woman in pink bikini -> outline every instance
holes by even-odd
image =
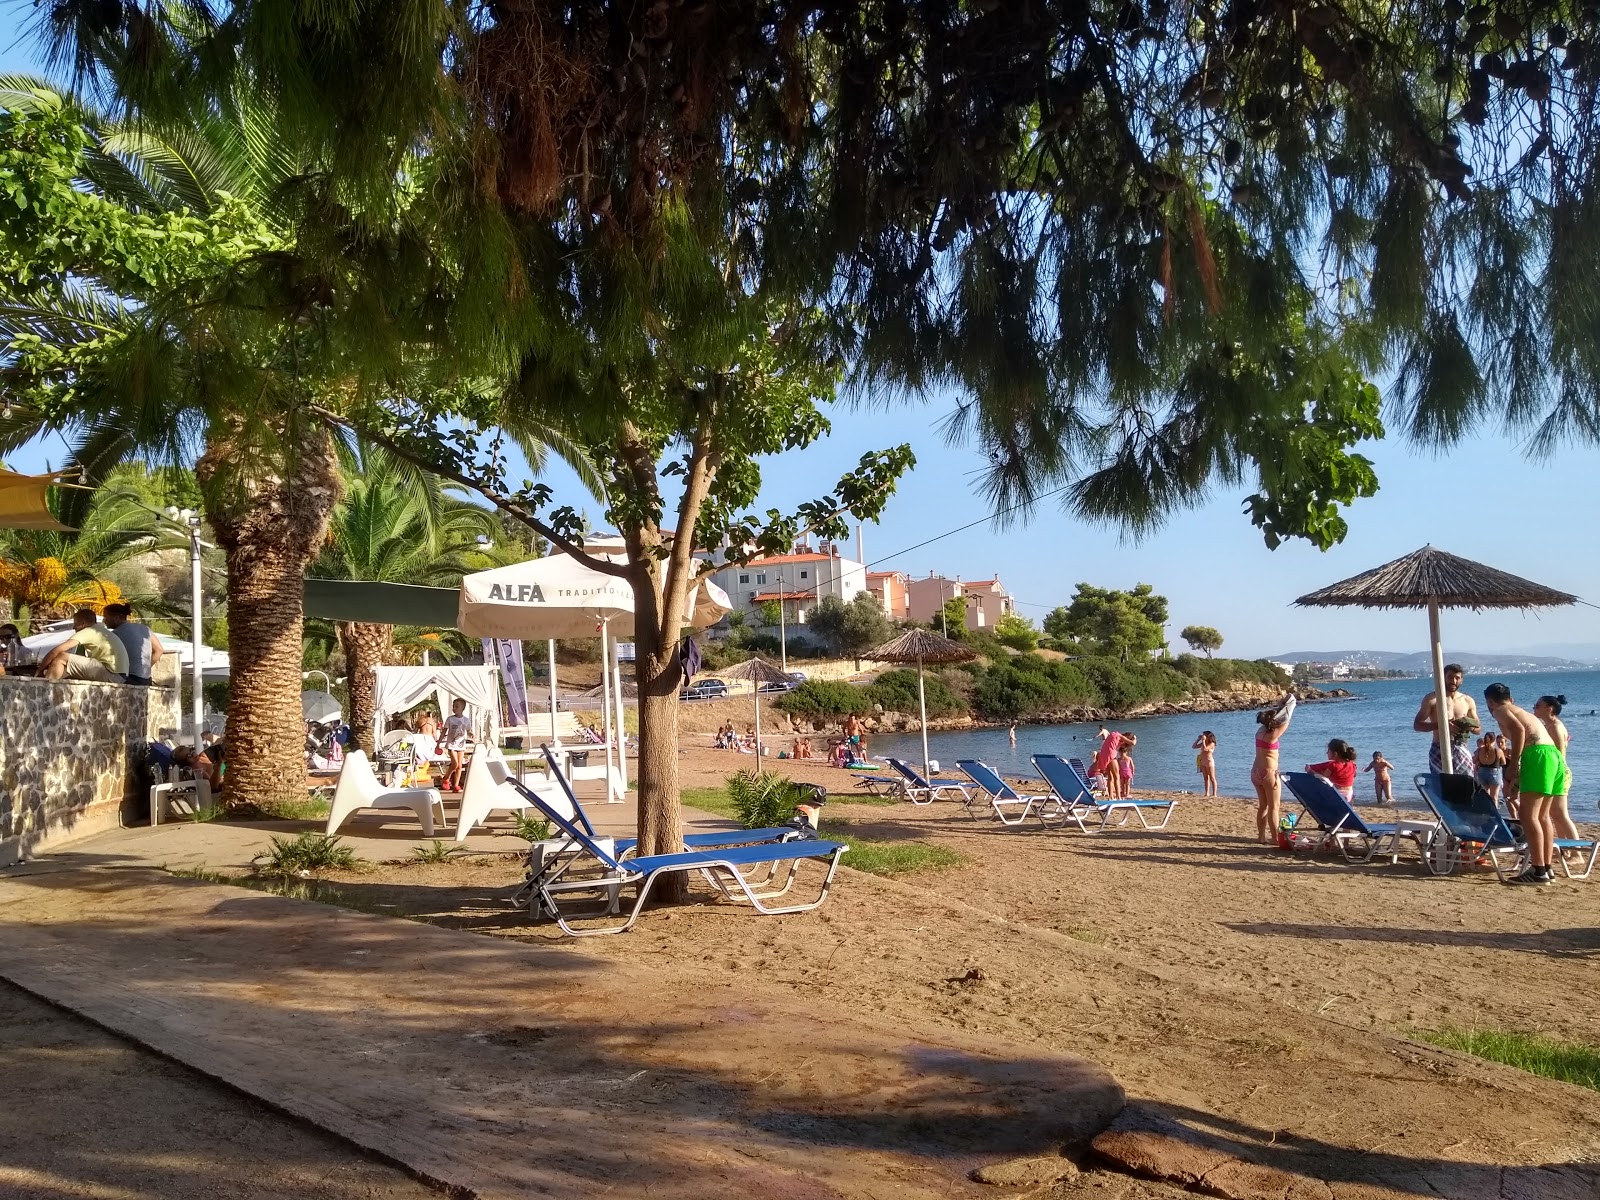
[[[1286,732],[1296,706],[1296,698],[1291,690],[1277,707],[1258,712],[1257,720],[1260,727],[1255,734],[1255,756],[1250,778],[1258,800],[1256,818],[1258,841],[1264,844],[1276,844],[1281,796],[1281,783],[1278,772],[1280,738]]]

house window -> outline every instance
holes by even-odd
[[[763,585],[767,583],[767,575],[764,573],[757,573],[756,582],[759,585]]]
[[[738,582],[741,584],[748,584],[750,581],[750,577],[747,573],[738,575]]]
[[[808,570],[800,570],[800,578],[804,579],[808,578]]]

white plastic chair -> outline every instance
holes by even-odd
[[[365,809],[393,810],[410,809],[416,814],[423,828],[423,837],[432,838],[434,831],[435,810],[439,824],[446,823],[440,792],[434,788],[383,788],[365,754],[362,750],[350,750],[346,754],[334,793],[325,833],[330,836],[357,811]]]
[[[469,762],[461,800],[461,806],[455,840],[459,842],[464,840],[472,828],[497,811],[521,811],[536,808],[510,782],[512,773],[509,765],[497,750],[482,746]],[[540,796],[571,820],[574,814],[564,795],[552,784],[537,788]]]

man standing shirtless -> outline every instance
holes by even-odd
[[[1536,716],[1512,703],[1510,689],[1501,682],[1486,687],[1485,698],[1491,712],[1512,744],[1508,760],[1519,763],[1520,819],[1530,858],[1530,868],[1507,882],[1518,884],[1545,884],[1554,882],[1552,866],[1554,829],[1552,819],[1555,798],[1560,792],[1565,772],[1565,763],[1548,730]]]
[[[1470,738],[1482,728],[1472,696],[1460,692],[1464,677],[1463,667],[1453,663],[1445,666],[1443,671],[1447,707],[1451,728],[1448,734],[1451,748],[1451,774],[1472,774],[1472,753]],[[1436,718],[1436,693],[1430,691],[1424,698],[1413,723],[1415,732],[1433,733],[1434,737],[1429,753],[1429,769],[1434,772],[1444,771]]]

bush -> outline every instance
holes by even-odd
[[[864,690],[871,705],[881,705],[887,711],[915,714],[919,709],[917,672],[910,670],[892,670],[884,673]],[[925,676],[925,689],[927,712],[931,718],[965,712],[967,707],[962,701],[938,675],[930,674]]]
[[[868,697],[866,689],[844,682],[829,680],[809,680],[779,697],[774,706],[782,711],[814,718],[842,717],[853,714],[862,715],[871,710],[872,702]]]
[[[777,772],[758,772],[751,770],[738,773],[727,780],[727,795],[744,829],[766,828],[781,825],[792,818],[797,804],[801,802],[805,794],[803,786]]]
[[[295,839],[272,838],[269,849],[255,856],[251,862],[258,872],[265,875],[290,876],[305,874],[325,869],[351,869],[357,866],[353,850],[342,844],[342,839],[309,830]]]

